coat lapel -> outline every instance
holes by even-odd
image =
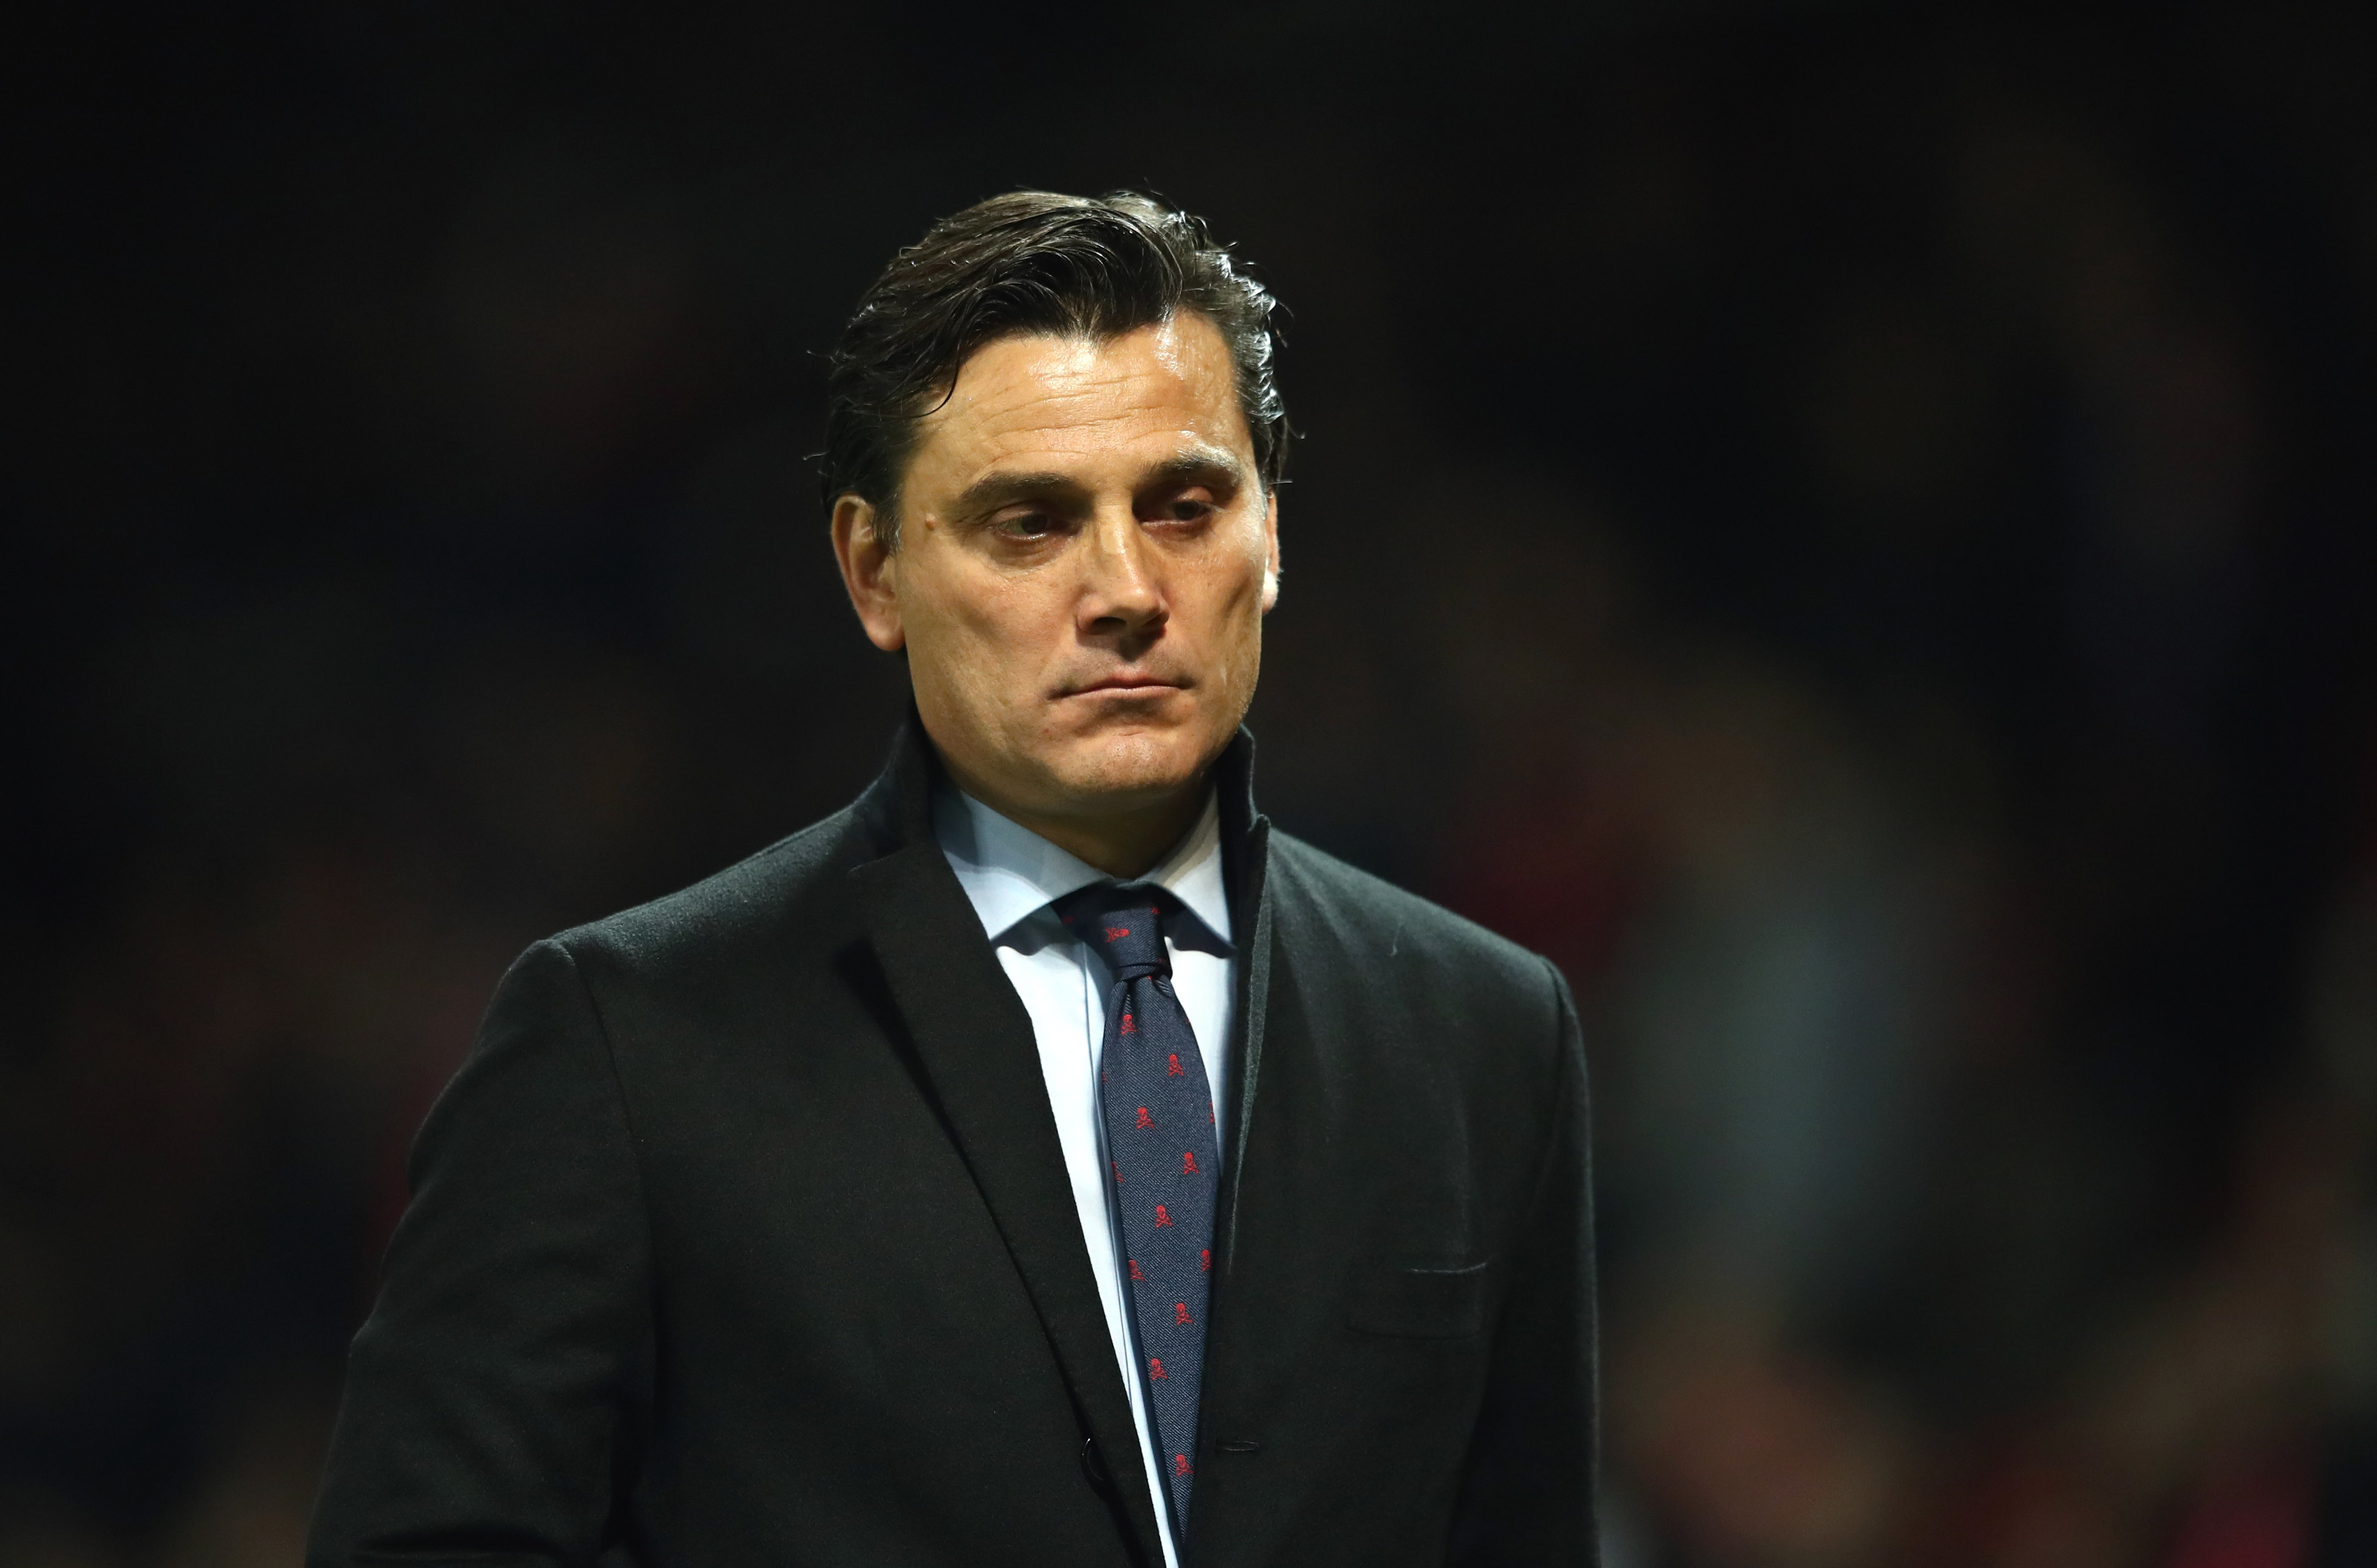
[[[1147,1563],[1162,1563],[1163,1556],[1133,1422],[1082,1236],[1028,1014],[984,936],[980,923],[930,832],[931,762],[913,717],[891,771],[870,795],[878,825],[895,848],[853,870],[871,945],[945,1119],[1014,1261]]]

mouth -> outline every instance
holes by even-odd
[[[1066,688],[1059,694],[1063,696],[1138,696],[1153,697],[1186,690],[1185,684],[1151,676],[1117,673],[1077,687]]]

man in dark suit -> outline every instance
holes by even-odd
[[[1572,1564],[1594,1559],[1594,1311],[1584,1067],[1571,999],[1546,962],[1271,829],[1254,807],[1246,713],[1277,581],[1277,485],[1286,430],[1271,370],[1270,301],[1191,221],[1141,197],[1000,197],[940,223],[871,287],[835,356],[826,474],[836,554],[866,634],[906,657],[915,704],[883,776],[850,808],[681,893],[537,944],[503,981],[473,1052],[424,1127],[380,1299],[354,1345],[310,1562],[768,1564]]]

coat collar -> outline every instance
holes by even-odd
[[[920,1066],[1041,1319],[1084,1427],[1103,1455],[1114,1499],[1145,1564],[1163,1562],[1153,1505],[1138,1456],[1139,1442],[1081,1234],[1028,1013],[1009,982],[933,832],[932,801],[942,769],[912,708],[884,772],[856,803],[856,814],[877,854],[852,870],[868,938]],[[1216,764],[1225,880],[1238,951],[1236,1053],[1240,1104],[1229,1123],[1217,1227],[1218,1284],[1226,1286],[1234,1250],[1236,1191],[1246,1128],[1255,1106],[1269,975],[1270,913],[1265,894],[1268,824],[1253,808],[1252,736],[1242,728]]]

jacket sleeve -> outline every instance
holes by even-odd
[[[460,1562],[528,1564],[591,1562],[607,1543],[615,1470],[623,1467],[627,1414],[651,1329],[650,1239],[632,1139],[603,1025],[571,956],[549,940],[528,950],[501,983],[471,1057],[438,1100],[412,1149],[410,1204],[391,1241],[378,1300],[352,1347],[343,1396],[309,1543],[308,1568]]]
[[[1529,1221],[1511,1251],[1512,1283],[1499,1323],[1484,1400],[1456,1514],[1448,1561],[1458,1568],[1499,1568],[1503,1565],[1591,1565],[1596,1563],[1596,1306],[1590,1160],[1590,1108],[1581,1029],[1566,983],[1551,969],[1558,1015],[1558,1059],[1553,1131]]]

